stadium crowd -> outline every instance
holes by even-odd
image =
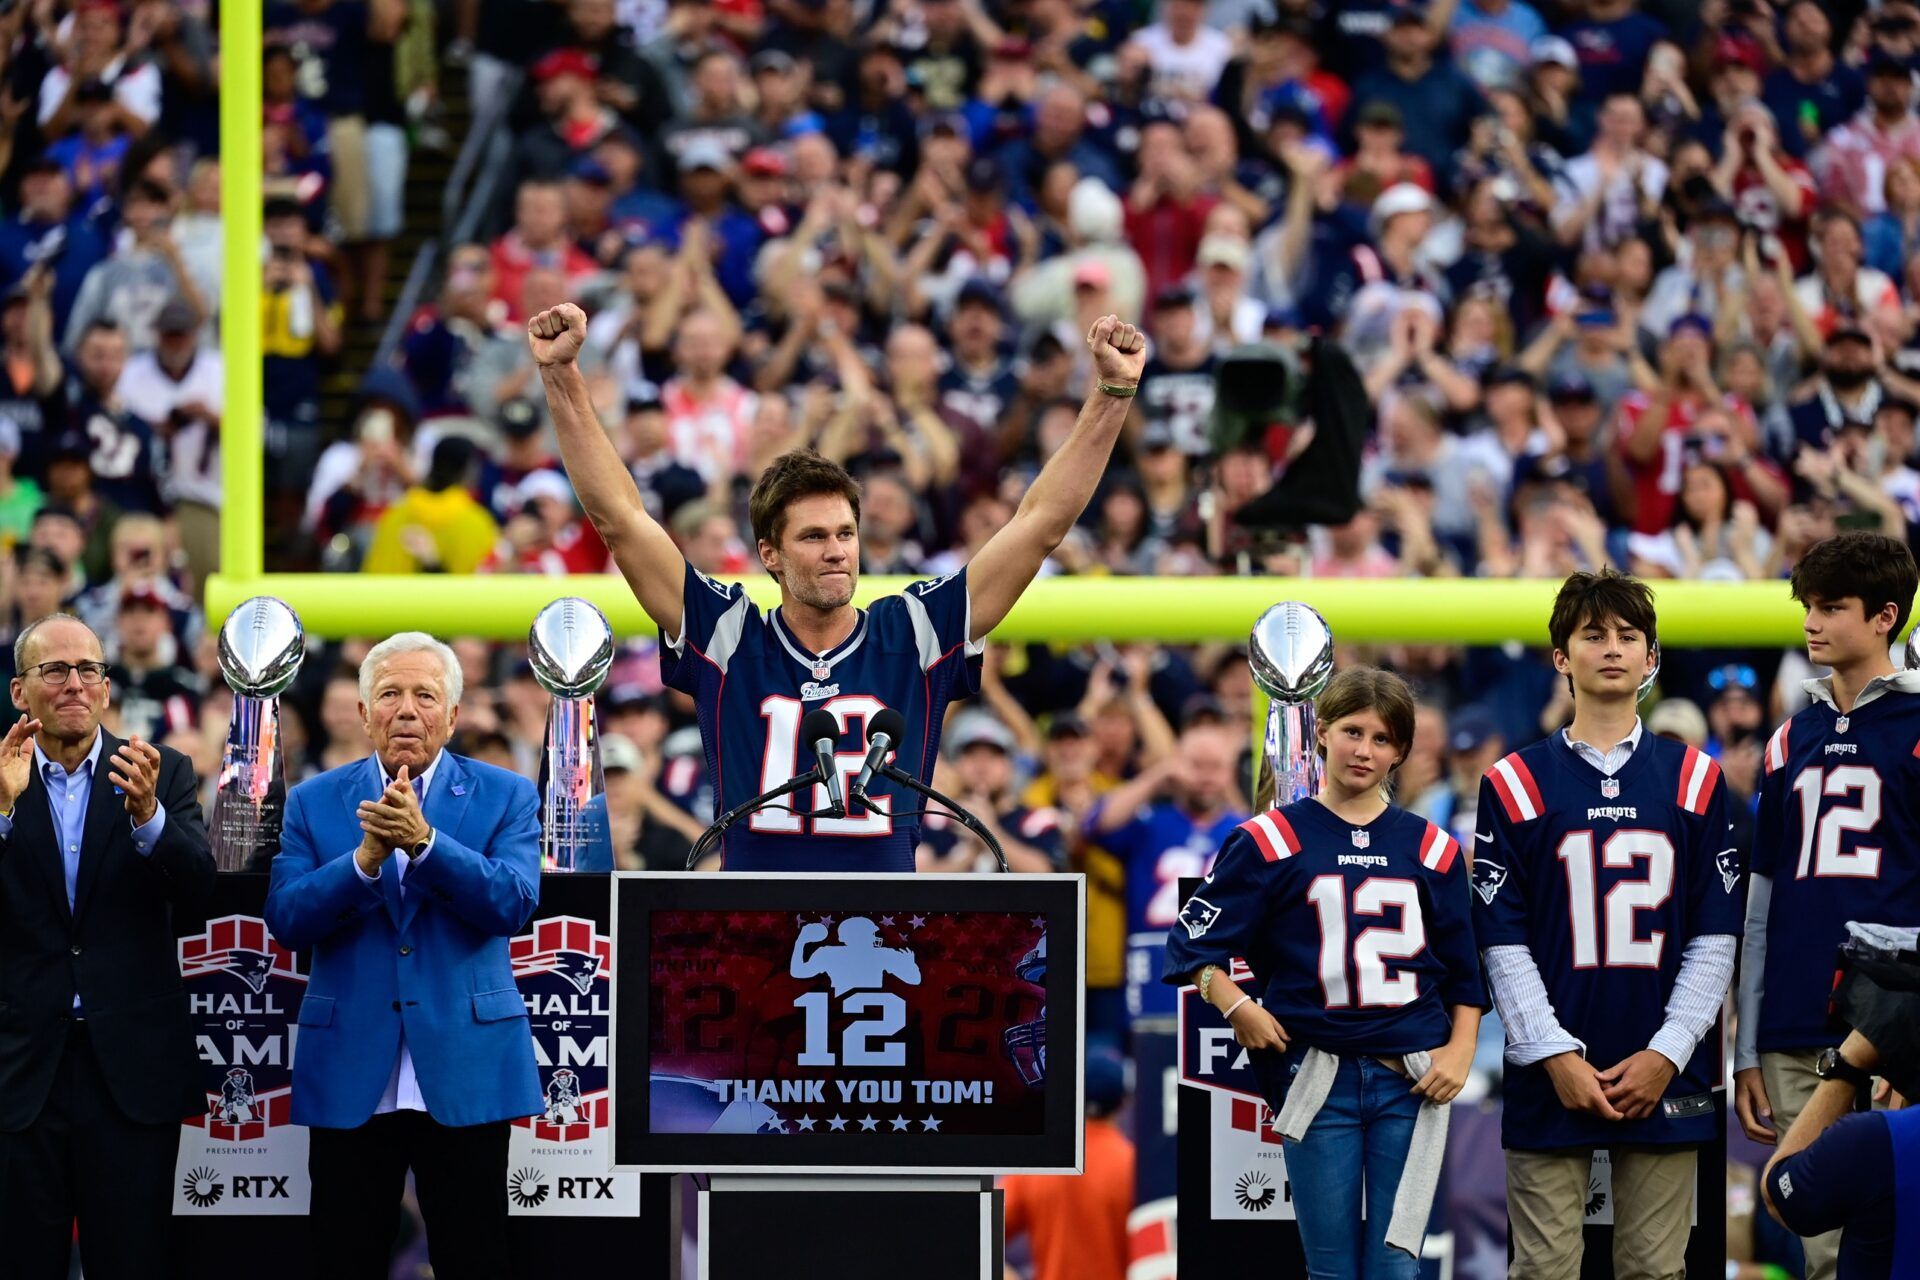
[[[1920,223],[1920,6],[1795,0],[1347,0],[273,0],[264,7],[266,433],[273,542],[291,565],[375,572],[577,573],[609,569],[559,464],[523,321],[564,299],[590,312],[586,367],[600,412],[650,505],[700,571],[751,573],[745,493],[769,459],[810,444],[862,479],[863,572],[937,576],[967,563],[1067,432],[1091,373],[1081,332],[1107,311],[1144,323],[1154,343],[1118,465],[1048,573],[1556,577],[1607,563],[1651,578],[1782,579],[1808,545],[1839,528],[1920,531]],[[213,779],[227,705],[198,596],[218,564],[221,232],[212,0],[26,0],[0,9],[0,344],[0,564],[6,633],[69,606],[111,638],[116,727],[179,746]],[[1168,881],[1195,868],[1193,839],[1243,804],[1251,688],[1240,649],[1037,645],[990,649],[982,704],[950,718],[945,786],[991,818],[1025,856],[1093,876],[1092,982],[1120,990],[1124,934],[1172,923]],[[1224,445],[1210,427],[1217,367],[1243,342],[1337,340],[1357,363],[1376,411],[1357,514],[1340,526],[1245,530],[1230,515],[1269,488],[1302,441]],[[1470,830],[1482,770],[1568,718],[1566,692],[1540,657],[1512,647],[1342,650],[1403,672],[1423,698],[1400,798],[1459,836]],[[462,73],[474,105],[510,96],[502,205],[483,238],[454,245],[388,365],[344,368],[344,334],[378,322],[408,174],[440,78]],[[631,638],[604,696],[604,760],[624,865],[676,865],[712,808],[684,698],[661,688],[656,637]],[[1767,731],[1804,702],[1798,652],[1670,651],[1648,725],[1713,753],[1737,795],[1751,797]],[[467,695],[457,749],[533,774],[546,701],[517,647],[462,640]],[[285,708],[288,771],[295,779],[362,754],[351,642],[316,653]],[[964,834],[930,823],[924,866],[976,865]],[[339,421],[323,415],[322,381],[344,373],[359,389]]]

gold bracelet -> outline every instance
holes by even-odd
[[[1201,972],[1198,984],[1198,988],[1203,1000],[1207,1002],[1210,983],[1217,969],[1216,965],[1210,963],[1204,966]]]
[[[1132,397],[1137,393],[1138,383],[1128,384],[1109,383],[1101,380],[1097,385],[1100,391],[1108,395],[1120,398]]]

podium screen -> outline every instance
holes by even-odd
[[[647,1168],[993,1171],[1078,1164],[1081,889],[1077,877],[766,877],[638,875],[617,885],[616,1063],[615,1164]]]

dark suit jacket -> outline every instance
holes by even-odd
[[[72,910],[67,903],[63,864],[47,791],[37,769],[16,803],[11,834],[0,842],[0,1131],[19,1132],[38,1118],[53,1083],[77,990],[108,1088],[120,1109],[138,1123],[167,1123],[203,1109],[187,1001],[178,966],[174,912],[201,910],[213,887],[215,870],[191,764],[182,754],[162,746],[156,796],[167,811],[165,828],[150,856],[135,850],[130,819],[110,777],[112,755],[123,742],[102,730],[104,741],[92,785]]]

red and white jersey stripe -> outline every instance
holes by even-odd
[[[1706,815],[1709,800],[1720,775],[1720,768],[1713,759],[1697,749],[1689,746],[1682,763],[1676,801],[1684,808],[1697,815]]]
[[[1296,855],[1301,849],[1300,840],[1288,820],[1277,810],[1256,815],[1240,826],[1254,841],[1266,861],[1275,862]]]
[[[1771,774],[1777,769],[1784,767],[1787,757],[1789,731],[1792,723],[1790,718],[1781,724],[1769,740],[1764,757],[1764,770],[1766,774]]]
[[[1424,866],[1443,875],[1450,871],[1460,851],[1458,842],[1435,824],[1429,822],[1420,846],[1420,860]]]
[[[1518,823],[1540,818],[1544,812],[1544,806],[1538,786],[1523,758],[1517,752],[1500,759],[1488,772],[1488,777],[1492,782],[1510,822]]]

